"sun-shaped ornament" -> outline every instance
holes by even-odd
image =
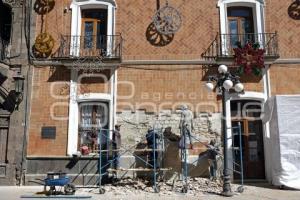
[[[182,24],[182,20],[180,12],[176,9],[168,5],[168,2],[166,2],[166,5],[158,10],[157,11],[154,16],[153,18],[153,22],[156,28],[159,33],[167,35],[176,33],[180,28]]]

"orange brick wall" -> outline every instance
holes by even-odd
[[[195,66],[187,70],[151,70],[129,69],[122,69],[118,71],[118,111],[125,109],[129,109],[133,110],[140,109],[146,109],[147,111],[154,112],[165,109],[170,109],[174,110],[184,103],[190,105],[193,111],[198,112],[220,112],[220,102],[216,102],[216,93],[208,93],[204,86],[208,75],[217,73],[216,70],[212,70],[206,71],[203,67]],[[263,92],[263,84],[260,78],[255,79],[251,76],[249,77],[243,77],[242,81],[245,85],[245,90],[252,91]],[[180,66],[173,66],[173,69],[180,69]]]
[[[283,95],[288,94],[286,95],[296,94],[300,95],[300,65],[273,65],[270,70],[270,75],[271,89],[272,95]]]
[[[63,68],[52,69],[48,68],[34,68],[31,102],[29,134],[28,155],[32,156],[47,155],[65,155],[66,153],[67,135],[68,125],[66,117],[68,117],[69,95],[69,89],[70,71]],[[44,126],[56,126],[56,139],[41,139],[41,128]]]
[[[266,20],[265,21],[266,31],[271,32],[278,31],[279,39],[279,46],[280,54],[281,58],[299,58],[300,56],[299,46],[300,46],[300,20],[294,20],[288,16],[288,7],[295,1],[289,0],[291,1],[266,0],[265,15]]]
[[[78,77],[79,79],[78,83],[79,82],[77,90],[78,90],[78,94],[89,93],[105,93],[109,94],[111,91],[111,87],[110,80],[112,73],[110,70],[105,70],[100,72],[87,74],[79,73]]]
[[[176,109],[183,103],[189,104],[191,108],[196,111],[204,111],[208,109],[205,102],[215,104],[215,105],[211,111],[218,112],[218,104],[216,104],[216,95],[212,93],[208,93],[204,87],[204,83],[200,80],[205,76],[204,71],[196,67],[192,70],[164,71],[157,71],[129,69],[122,69],[118,71],[118,110],[126,109],[130,109],[134,110],[139,109],[145,109],[151,112],[156,112],[163,109]],[[178,68],[180,66],[174,66],[174,68]]]
[[[162,47],[156,47],[151,45],[147,40],[146,35],[148,27],[156,10],[156,1],[140,0],[117,0],[116,21],[116,32],[121,33],[124,39],[123,50],[124,59],[186,59],[199,58],[201,54],[207,48],[218,32],[220,32],[219,27],[219,10],[217,7],[217,1],[206,0],[202,0],[200,4],[198,0],[180,1],[173,1],[169,4],[178,9],[182,16],[182,27],[175,35],[173,40],[169,45]],[[266,32],[273,32],[278,31],[280,53],[282,58],[293,57],[300,57],[300,52],[296,50],[300,44],[299,36],[300,32],[299,20],[294,20],[289,17],[287,10],[289,6],[293,1],[289,1],[267,0],[265,6],[265,22]],[[56,47],[54,51],[58,49],[60,34],[69,35],[71,28],[71,12],[64,13],[64,8],[69,7],[71,0],[64,1],[55,1],[55,8],[45,16],[37,15],[36,34],[46,30],[56,39]],[[164,1],[161,1],[161,8],[164,4]],[[42,24],[42,17],[44,22]]]
[[[219,31],[219,17],[218,10],[216,7],[216,1],[206,0],[199,2],[199,0],[177,1],[170,1],[171,6],[178,9],[182,16],[182,25],[179,31],[175,35],[173,40],[169,45],[162,47],[155,47],[148,42],[146,36],[148,26],[151,24],[153,16],[156,10],[156,1],[142,0],[120,0],[116,2],[118,6],[116,19],[117,32],[120,32],[124,38],[124,59],[195,59],[199,58],[201,53],[206,49]],[[161,7],[164,6],[165,1],[161,1]]]

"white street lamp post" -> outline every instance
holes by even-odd
[[[240,83],[239,78],[239,77],[228,72],[228,67],[225,65],[220,65],[218,69],[219,74],[218,75],[210,76],[208,81],[205,86],[210,91],[214,91],[212,90],[216,87],[221,91],[222,91],[222,110],[223,114],[222,121],[222,127],[224,135],[223,140],[224,163],[223,178],[223,190],[222,194],[225,196],[231,196],[233,195],[231,190],[230,181],[230,175],[228,167],[228,154],[227,149],[228,145],[227,140],[226,114],[226,96],[230,89],[234,88],[235,92],[240,93],[244,91],[244,87],[242,83]],[[215,87],[212,82],[216,82],[216,86]]]

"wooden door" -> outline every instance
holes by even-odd
[[[253,16],[252,12],[252,8],[244,7],[231,7],[229,8],[228,9],[228,38],[225,38],[231,41],[230,42],[230,51],[238,46],[237,44],[240,43],[243,45],[248,41],[252,42],[255,41],[254,28]]]
[[[101,25],[101,20],[93,18],[83,18],[82,21],[82,31],[81,44],[80,55],[83,56],[92,56],[90,57],[102,55],[101,54],[103,45],[104,36],[99,33],[101,33],[100,29]]]
[[[264,155],[263,134],[262,120],[240,119],[232,121],[232,127],[237,127],[239,122],[241,123],[242,139],[242,149],[244,177],[246,179],[265,179]],[[238,129],[233,129],[233,147],[238,148],[240,143],[239,142],[239,138]],[[236,163],[240,164],[239,152],[235,152],[234,159]],[[235,178],[239,178],[239,175],[235,175]]]
[[[1,128],[0,126],[0,164],[7,163],[7,155],[8,145],[7,147],[8,143],[8,129],[6,128]]]

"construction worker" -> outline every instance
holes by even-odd
[[[190,146],[191,149],[193,149],[191,134],[194,129],[193,124],[193,115],[192,111],[188,109],[187,105],[182,105],[181,110],[181,115],[180,124],[179,126],[181,134],[181,138],[179,144],[179,148],[183,149],[187,149],[186,145],[187,143],[187,137],[189,138]]]
[[[157,168],[159,167],[159,163],[157,162],[158,158],[158,150],[157,152],[158,146],[158,141],[160,138],[160,136],[152,127],[148,129],[148,133],[146,135],[147,145],[148,149],[154,149],[154,150],[149,152],[148,157],[148,162],[152,168],[154,165],[154,161],[155,163]]]
[[[217,178],[217,173],[216,173],[218,168],[217,163],[217,157],[220,153],[220,150],[217,144],[215,139],[212,139],[207,147],[207,153],[209,165],[210,180],[216,180]]]
[[[115,128],[112,135],[112,140],[113,154],[113,158],[114,162],[113,163],[115,169],[118,169],[119,167],[119,151],[121,144],[121,136],[120,129],[121,125],[115,125]]]

